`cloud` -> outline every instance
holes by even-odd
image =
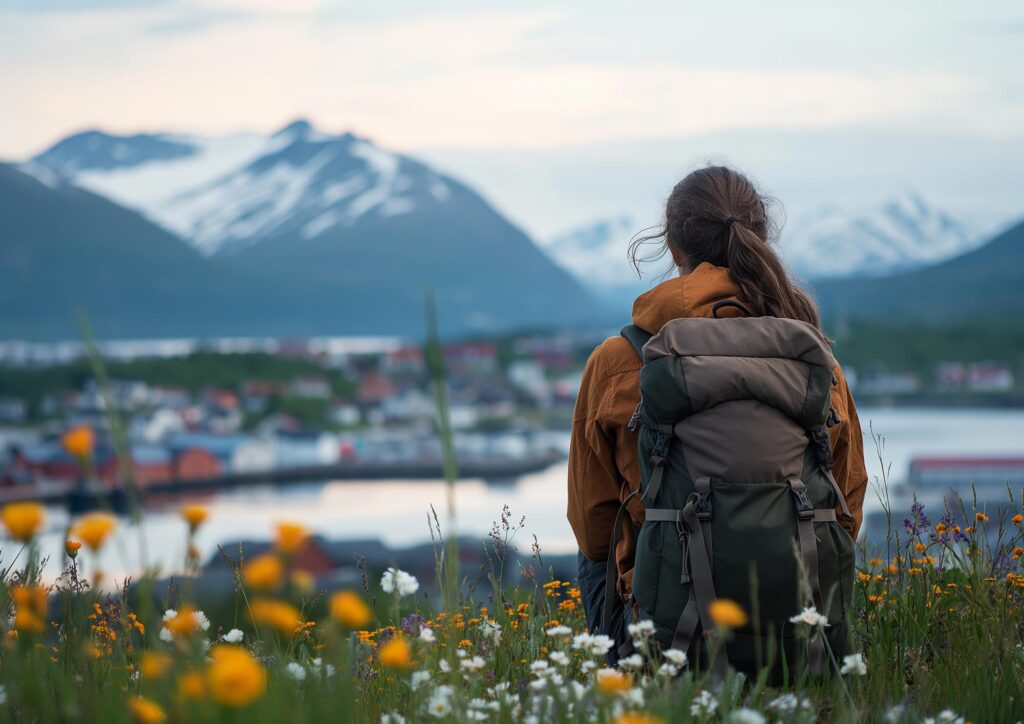
[[[916,124],[983,134],[1015,135],[1023,125],[1019,81],[905,63],[893,68],[817,66],[775,67],[736,55],[727,65],[663,51],[623,53],[615,36],[588,35],[584,43],[576,33],[578,17],[564,10],[517,8],[462,13],[353,19],[325,8],[321,0],[196,0],[195,4],[110,8],[92,13],[36,14],[0,11],[0,80],[6,107],[18,110],[0,117],[0,154],[20,155],[78,126],[99,125],[115,130],[186,130],[219,131],[273,127],[296,115],[307,115],[335,129],[352,128],[393,147],[540,147],[628,138],[676,136],[730,128],[823,128],[890,125],[908,129]],[[602,58],[599,38],[615,46],[617,53]]]

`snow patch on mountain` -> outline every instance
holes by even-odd
[[[452,189],[444,178],[418,162],[384,150],[351,134],[331,135],[315,128],[306,120],[298,120],[270,135],[248,134],[214,137],[167,134],[125,138],[93,131],[66,139],[36,158],[37,162],[82,186],[139,211],[158,224],[186,239],[205,255],[233,251],[271,237],[288,236],[308,240],[373,219],[380,221],[415,212],[421,204],[447,203]]]
[[[628,251],[631,239],[640,230],[629,216],[620,215],[591,223],[568,231],[541,243],[542,249],[557,263],[586,285],[598,289],[603,289],[637,284],[638,276],[628,260]]]
[[[782,252],[784,257],[801,276],[810,279],[848,277],[879,277],[932,265],[970,251],[983,243],[986,237],[967,224],[932,206],[916,193],[907,193],[874,207],[852,212],[834,207],[825,207],[803,217],[782,235]]]

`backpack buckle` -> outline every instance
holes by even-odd
[[[797,515],[800,520],[814,519],[814,507],[807,495],[805,484],[801,481],[790,481],[791,494],[793,494]]]
[[[696,494],[695,508],[698,520],[703,521],[708,521],[712,519],[713,515],[713,509],[709,495]]]

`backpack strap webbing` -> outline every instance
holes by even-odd
[[[824,612],[819,573],[817,544],[814,530],[815,512],[811,503],[806,494],[806,486],[801,480],[789,480],[789,486],[794,498],[797,517],[797,535],[803,568],[811,588],[813,602],[817,611]],[[824,674],[826,654],[823,629],[815,627],[808,642],[810,671],[814,677],[820,677]]]
[[[621,336],[627,339],[633,347],[642,362],[644,358],[643,351],[644,345],[650,340],[653,335],[635,324],[631,324],[622,328],[620,332]]]

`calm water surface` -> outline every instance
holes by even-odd
[[[395,547],[429,540],[428,515],[433,505],[445,525],[446,491],[442,481],[381,481],[362,483],[345,481],[294,486],[277,490],[270,486],[233,491],[200,501],[210,508],[210,521],[201,529],[196,542],[204,559],[216,553],[217,543],[270,538],[275,520],[298,520],[315,532],[329,538],[377,538]],[[890,482],[901,482],[914,455],[1024,454],[1024,410],[999,411],[877,408],[861,410],[870,480],[880,481],[883,469],[878,450],[891,471]],[[522,550],[528,549],[535,533],[543,550],[560,553],[575,550],[574,539],[565,518],[566,498],[565,463],[503,485],[489,485],[480,480],[460,480],[457,489],[457,527],[460,533],[483,537],[508,504],[516,521],[524,515],[527,524],[517,540]],[[186,530],[176,511],[182,500],[148,510],[140,528],[124,522],[98,563],[115,578],[157,565],[164,573],[179,570],[186,546]],[[43,552],[58,560],[68,515],[56,508],[48,514],[49,532],[42,538]],[[867,506],[877,506],[877,497],[869,492]],[[87,568],[93,561],[84,553]],[[881,443],[872,442],[872,430]]]

